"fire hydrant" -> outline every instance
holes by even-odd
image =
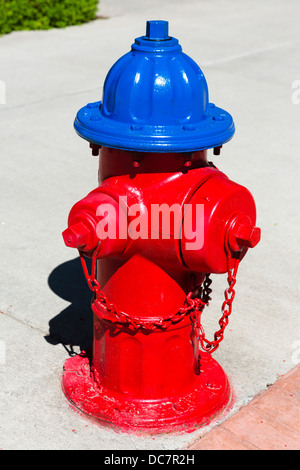
[[[232,390],[225,372],[211,355],[222,341],[232,308],[238,266],[248,249],[255,246],[260,240],[260,230],[256,225],[256,209],[252,195],[246,188],[232,181],[207,160],[207,149],[214,149],[214,154],[219,154],[222,145],[231,139],[236,128],[229,113],[209,102],[207,83],[201,70],[193,60],[183,52],[178,40],[168,35],[168,21],[147,21],[146,35],[136,39],[130,50],[113,65],[104,81],[103,100],[88,104],[77,113],[74,125],[77,133],[89,142],[94,156],[99,155],[99,186],[72,207],[63,237],[66,245],[78,249],[86,279],[92,292],[93,330],[92,354],[84,352],[67,360],[64,367],[63,390],[74,407],[103,424],[125,431],[137,431],[153,433],[181,430],[189,431],[207,423],[231,404]],[[211,273],[228,275],[218,328],[212,340],[207,339],[200,316],[211,299]],[[89,268],[85,261],[91,259]]]

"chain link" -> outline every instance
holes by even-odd
[[[210,353],[214,352],[219,347],[219,343],[223,340],[224,331],[228,323],[228,318],[232,310],[232,305],[235,295],[234,287],[236,282],[236,276],[239,263],[238,257],[233,268],[228,269],[228,287],[224,293],[225,299],[222,306],[222,316],[219,321],[220,329],[215,332],[213,341],[207,340],[201,321],[201,316],[205,306],[208,306],[211,299],[210,295],[213,290],[210,288],[212,281],[209,273],[206,274],[202,286],[199,288],[197,293],[193,292],[188,293],[184,302],[184,306],[171,316],[160,320],[148,320],[133,316],[121,311],[113,304],[109,302],[100,285],[96,277],[96,261],[102,243],[99,243],[92,256],[91,274],[89,274],[83,252],[79,250],[79,254],[83,269],[89,288],[94,294],[94,302],[100,306],[106,312],[102,314],[104,319],[121,326],[125,325],[129,328],[135,330],[140,329],[144,329],[148,331],[153,331],[157,329],[167,329],[171,324],[175,324],[181,321],[185,316],[189,315],[193,326],[194,335],[200,343],[203,350]]]
[[[210,287],[211,283],[212,285],[212,281],[210,278],[210,273],[206,273],[203,283],[201,294],[201,298],[204,302],[207,306],[208,305],[210,300],[211,300],[210,293],[211,295],[212,290]]]
[[[232,312],[232,306],[235,295],[235,291],[234,289],[236,282],[236,277],[240,259],[237,257],[234,262],[234,266],[232,268],[228,268],[228,288],[225,289],[224,294],[225,299],[223,302],[221,310],[222,315],[219,321],[220,328],[214,334],[214,340],[210,341],[206,338],[204,330],[201,321],[202,309],[195,310],[192,314],[192,321],[194,330],[194,334],[199,341],[203,351],[211,353],[215,351],[219,346],[220,343],[223,339],[225,329],[229,322],[229,317]],[[209,287],[212,281],[210,279],[207,273],[203,284],[202,299],[208,307],[211,299],[209,295],[212,291]]]

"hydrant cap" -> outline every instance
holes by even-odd
[[[208,91],[206,80],[199,66],[188,56],[184,54],[177,39],[168,35],[168,21],[147,21],[146,35],[135,39],[130,51],[120,58],[112,67],[108,73],[104,84],[102,101],[87,104],[77,114],[74,125],[76,132],[83,138],[94,144],[120,149],[147,152],[190,152],[220,146],[231,139],[235,130],[233,120],[229,113],[209,102]]]

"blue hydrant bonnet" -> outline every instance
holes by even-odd
[[[152,152],[191,152],[220,146],[231,139],[235,130],[233,120],[229,113],[209,102],[208,91],[206,80],[200,68],[188,55],[184,54],[178,40],[168,35],[168,21],[148,21],[146,35],[135,39],[130,51],[120,58],[112,67],[108,73],[104,84],[102,101],[87,104],[77,114],[74,124],[76,132],[83,138],[94,144],[131,151]]]

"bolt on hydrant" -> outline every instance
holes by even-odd
[[[90,103],[78,111],[74,124],[77,134],[89,142],[93,155],[99,156],[99,186],[72,207],[63,237],[66,245],[78,249],[85,276],[92,292],[93,330],[92,354],[82,353],[67,360],[64,367],[63,390],[74,407],[103,424],[125,431],[155,433],[181,430],[190,431],[209,422],[228,407],[232,400],[232,391],[226,374],[212,356],[222,340],[232,310],[238,265],[248,250],[260,241],[260,229],[256,227],[256,209],[252,195],[246,188],[232,181],[207,160],[207,149],[214,149],[214,154],[219,154],[221,147],[233,137],[235,129],[231,114],[209,102],[206,79],[198,65],[183,52],[178,40],[168,35],[168,21],[147,21],[146,36],[138,37],[129,51],[113,65],[105,80],[102,101]],[[211,300],[211,274],[228,274],[218,328],[211,340],[206,337],[201,316]],[[90,269],[85,261],[91,259]]]

